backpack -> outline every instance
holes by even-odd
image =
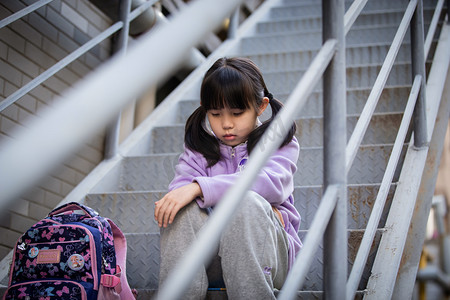
[[[39,221],[26,231],[18,240],[14,249],[8,287],[3,299],[37,299],[41,300],[64,299],[136,299],[128,284],[126,274],[126,240],[121,230],[109,219],[100,216],[96,211],[89,207],[75,202],[71,202],[61,206],[50,212],[47,217]]]

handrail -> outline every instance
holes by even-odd
[[[288,275],[278,298],[281,300],[286,300],[293,299],[298,290],[303,284],[313,258],[319,246],[327,225],[330,219],[337,202],[338,193],[341,188],[337,185],[329,185],[325,191],[306,237],[302,249],[298,255],[293,266]]]
[[[347,145],[346,154],[346,171],[347,175],[352,165],[365,133],[367,129],[377,104],[385,85],[403,40],[406,33],[418,0],[411,0],[409,3],[395,36],[378,75],[361,114]]]
[[[44,174],[48,173],[57,162],[61,161],[75,150],[89,137],[106,124],[132,99],[137,97],[149,87],[171,73],[182,61],[185,53],[197,44],[211,29],[220,26],[221,23],[243,0],[222,1],[220,7],[215,0],[198,0],[188,4],[184,10],[174,16],[171,22],[164,24],[145,34],[140,38],[140,42],[130,49],[125,57],[114,57],[102,65],[94,72],[90,74],[62,96],[63,101],[57,101],[53,107],[41,112],[41,118],[35,121],[31,127],[19,129],[14,139],[0,149],[0,158],[1,172],[6,175],[0,181],[0,208],[4,209],[25,189],[31,186]],[[178,29],[187,27],[188,23],[190,27],[189,34]],[[130,69],[134,70],[134,76],[127,76]],[[148,56],[148,49],[152,49],[154,55]],[[170,35],[172,39],[166,40]]]
[[[337,45],[337,40],[327,40],[300,81],[294,89],[283,108],[277,115],[260,140],[250,156],[246,167],[235,183],[226,193],[214,210],[207,223],[198,235],[197,239],[189,249],[177,267],[176,272],[172,271],[164,284],[158,292],[157,299],[178,299],[198,269],[209,261],[214,250],[219,241],[220,234],[228,223],[239,202],[243,197],[270,156],[280,145],[294,121],[295,114],[303,107],[314,88],[320,80],[336,49]]]
[[[415,106],[421,86],[422,77],[418,74],[414,80],[404,113],[391,154],[374,204],[361,242],[347,283],[346,299],[349,300],[354,299],[355,294],[363,272],[376,231],[380,220],[385,203],[403,147],[404,143],[414,110]]]
[[[365,6],[367,4],[368,0],[354,0],[351,5],[347,11],[344,16],[344,30],[345,34],[347,34],[351,28],[357,18],[358,17]]]
[[[433,39],[438,23],[444,4],[444,0],[438,0],[438,3],[436,4],[436,8],[431,21],[426,38],[424,45],[424,58],[425,60],[428,56],[429,50],[430,50]]]
[[[28,14],[51,2],[54,0],[40,0],[36,2],[13,14],[1,20],[0,21],[0,29],[19,19]]]
[[[12,104],[42,83],[84,54],[104,40],[112,35],[122,28],[124,24],[122,21],[118,21],[74,51],[69,54],[64,58],[23,86],[17,90],[8,97],[0,102],[0,112]],[[129,22],[133,20],[148,8],[159,0],[150,0],[135,9],[130,13]]]

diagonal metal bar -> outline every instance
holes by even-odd
[[[0,29],[19,19],[28,14],[51,2],[54,0],[40,0],[36,2],[17,12],[1,20],[0,21]]]
[[[345,35],[348,33],[357,18],[358,17],[365,6],[367,4],[368,0],[355,0],[351,5],[347,11],[344,16],[344,31]]]
[[[82,46],[71,53],[48,69],[39,75],[22,87],[13,93],[7,98],[0,102],[0,111],[4,110],[7,107],[25,95],[33,89],[65,67],[94,47],[99,43],[111,35],[119,30],[122,26],[123,22],[117,22],[101,33],[97,36],[86,43]]]
[[[435,11],[433,15],[432,20],[429,27],[426,39],[424,43],[424,59],[426,60],[428,56],[429,50],[430,50],[434,35],[435,32],[439,21],[440,15],[442,11],[444,4],[444,0],[439,0],[436,5]]]
[[[94,38],[76,50],[71,53],[54,65],[45,71],[25,85],[16,91],[7,98],[0,102],[0,111],[4,110],[8,106],[15,102],[49,78],[84,54],[104,40],[122,28],[124,23],[120,21],[114,24]],[[129,23],[152,5],[158,1],[156,0],[152,0],[147,2],[146,2],[134,10],[129,16]]]

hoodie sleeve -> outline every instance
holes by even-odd
[[[195,177],[202,176],[207,176],[206,172],[206,168],[207,164],[203,156],[186,148],[180,156],[177,164],[175,168],[175,175],[168,187],[169,191],[174,190],[178,188],[186,185],[193,182]]]
[[[292,194],[294,187],[293,176],[297,169],[296,165],[299,155],[299,145],[295,137],[289,144],[277,150],[269,159],[267,163],[260,173],[251,189],[259,194],[275,207],[280,206]],[[203,193],[203,202],[199,202],[200,207],[208,207],[215,206],[229,187],[237,181],[240,173],[233,174],[223,174],[210,177],[204,176],[196,176],[193,180],[199,183]]]

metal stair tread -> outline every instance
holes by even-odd
[[[362,142],[363,145],[367,144],[382,143],[392,143],[395,141],[397,130],[400,124],[403,112],[386,112],[384,113],[375,113],[370,123]],[[151,133],[152,138],[149,143],[148,147],[150,153],[163,153],[167,150],[172,151],[182,151],[184,140],[184,123],[155,127]],[[323,134],[323,116],[304,116],[296,118],[297,129],[296,136],[300,143],[301,147],[320,146],[323,144],[322,134]],[[351,114],[347,116],[347,139],[349,139],[359,118],[359,114]]]
[[[106,175],[92,190],[93,193],[102,193],[119,191],[148,190],[156,189],[161,190],[167,187],[174,175],[174,167],[178,160],[179,153],[172,154],[151,154],[140,156],[124,157],[122,163],[117,166],[115,170]],[[348,175],[348,183],[372,183],[381,182],[386,165],[392,148],[392,144],[373,144],[360,146],[355,161]],[[323,147],[303,147],[297,164],[298,168],[297,172],[294,177],[294,185],[313,185],[322,184],[323,177],[322,172],[322,162],[320,159],[323,151]],[[400,159],[400,166],[406,149],[406,145]],[[397,172],[393,180],[395,181],[399,178]]]
[[[97,210],[101,215],[109,218],[115,222],[122,230],[125,234],[137,234],[141,233],[154,234],[160,233],[156,222],[153,218],[154,212],[154,202],[160,199],[168,190],[155,192],[153,191],[119,192],[99,193],[95,194],[93,193],[86,196],[86,203]],[[349,200],[348,225],[349,229],[364,229],[367,224],[368,218],[380,186],[380,182],[375,184],[351,184],[347,187]],[[301,230],[308,230],[318,208],[323,191],[323,185],[312,185],[310,186],[295,186],[293,194],[295,201],[295,205],[301,214],[302,219],[300,227]],[[394,182],[391,186],[387,201],[389,207],[396,185]],[[383,227],[385,222],[386,211],[381,220],[379,227]]]

